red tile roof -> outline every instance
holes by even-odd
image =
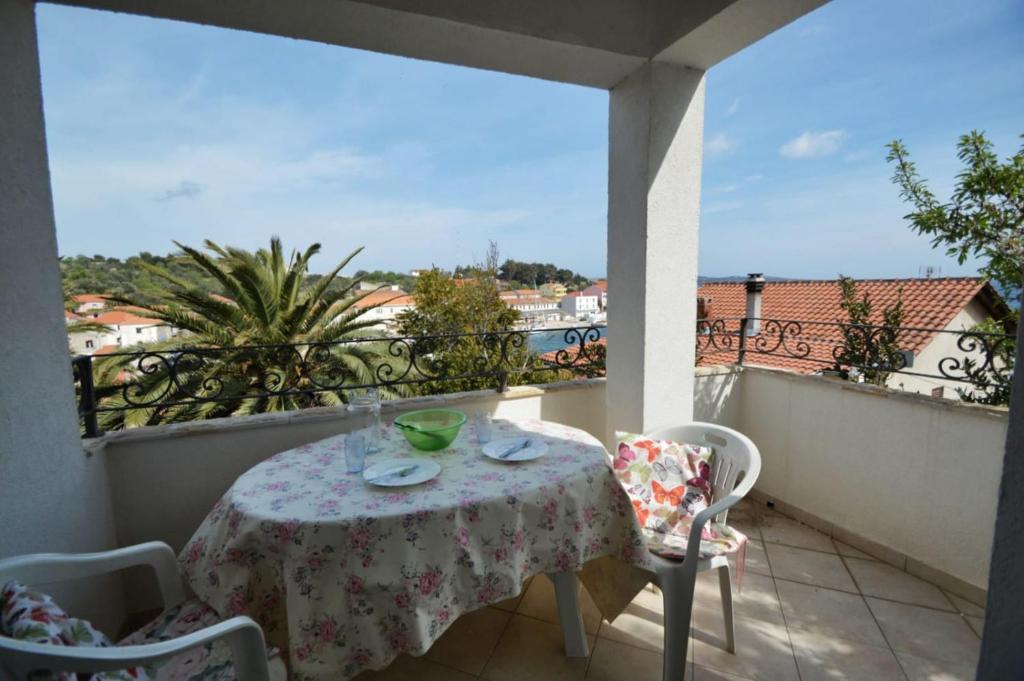
[[[72,300],[78,303],[93,303],[97,302],[102,303],[106,303],[108,299],[108,296],[100,294],[78,294],[72,296]]]
[[[832,349],[843,341],[837,322],[848,318],[840,306],[840,288],[835,280],[766,282],[762,294],[762,347],[771,351],[779,339],[769,320],[792,320],[822,324],[802,324],[799,338],[793,335],[792,342],[807,341],[811,351],[809,356],[819,360],[798,359],[777,354],[762,354],[754,352],[756,340],[748,339],[746,363],[783,368],[805,373],[821,370],[832,359]],[[926,279],[884,279],[855,281],[858,298],[866,293],[873,304],[872,324],[882,324],[882,310],[895,303],[898,296],[902,297],[904,312],[903,329],[943,329],[976,297],[998,314],[999,308],[1005,306],[990,285],[980,278],[930,278]],[[746,282],[708,283],[698,288],[698,297],[708,299],[709,319],[742,318],[746,310]],[[898,340],[899,347],[918,353],[934,339],[935,331],[902,331]],[[736,361],[736,340],[730,350],[706,349],[698,363],[703,365],[726,364]],[[733,319],[724,323],[729,331],[738,331],[739,321]]]
[[[92,318],[92,322],[106,326],[121,325],[139,325],[144,326],[163,325],[163,321],[137,315],[132,311],[142,311],[142,308],[131,307],[131,308],[118,309],[104,312]]]
[[[802,373],[812,373],[831,365],[833,349],[844,340],[836,323],[847,318],[840,306],[839,286],[836,280],[809,281],[766,282],[762,294],[762,330],[758,337],[748,338],[745,363],[786,369]],[[942,329],[948,326],[959,312],[976,298],[996,316],[1002,316],[1008,309],[990,284],[979,278],[855,280],[858,297],[867,293],[874,306],[873,323],[882,323],[882,309],[895,303],[898,295],[902,296],[904,311],[903,329]],[[710,346],[702,339],[697,365],[718,365],[735,363],[737,359],[739,319],[746,315],[746,282],[708,283],[698,288],[698,298],[707,299],[710,312],[709,321],[721,320],[725,333],[714,337],[719,347]],[[800,336],[791,336],[790,330],[786,331],[786,343],[797,354],[803,354],[803,341],[811,351],[806,358],[798,359],[785,355],[785,349],[778,347],[778,327],[772,320],[802,322]],[[913,331],[903,330],[898,338],[900,347],[918,353],[935,338],[936,331]],[[540,356],[544,360],[555,361],[556,350]],[[577,356],[576,346],[565,348],[569,358]],[[757,353],[758,346],[773,354]],[[596,342],[605,346],[606,337]]]
[[[376,305],[380,305],[384,307],[415,306],[415,301],[413,297],[400,291],[388,290],[380,290],[367,294],[355,303],[355,308],[364,309]]]
[[[97,355],[106,355],[115,353],[121,350],[119,346],[115,344],[108,344],[102,346],[96,350],[97,351],[92,354]]]
[[[540,359],[546,362],[555,363],[564,366],[568,364],[575,365],[579,354],[579,344],[568,346],[560,350],[555,350],[544,353],[540,355]],[[602,337],[595,341],[587,344],[588,352],[591,358],[597,359],[601,356],[594,351],[595,346],[607,347],[607,337]],[[579,361],[579,367],[584,369],[591,361],[585,358]],[[597,375],[604,376],[604,370],[594,372]]]

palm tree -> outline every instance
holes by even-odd
[[[112,301],[141,308],[143,314],[180,330],[177,338],[144,347],[145,356],[116,356],[94,361],[100,406],[118,408],[159,403],[164,406],[100,412],[100,425],[104,430],[323,406],[340,406],[345,400],[343,387],[373,384],[386,352],[381,341],[364,340],[375,322],[360,318],[375,306],[356,308],[358,279],[331,289],[341,270],[363,249],[359,247],[324,276],[307,283],[309,260],[321,250],[317,243],[300,253],[294,250],[286,262],[280,240],[274,236],[268,249],[251,252],[204,241],[208,254],[175,242],[192,263],[216,280],[224,291],[222,296],[178,278],[157,265],[143,265],[167,284],[158,302],[151,304],[128,297],[113,296]],[[392,386],[383,393],[388,398],[407,393],[402,386]]]

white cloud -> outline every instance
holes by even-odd
[[[740,98],[735,98],[729,106],[726,111],[726,116],[730,116],[734,115],[738,111],[740,104]]]
[[[204,188],[203,184],[187,180],[182,180],[176,187],[166,190],[162,195],[158,196],[156,200],[161,201],[169,201],[181,198],[194,198],[200,194]]]
[[[808,130],[797,137],[785,143],[780,149],[780,154],[784,157],[794,159],[803,159],[818,158],[834,154],[839,150],[847,134],[842,130],[832,130],[819,132]]]
[[[728,184],[726,185],[721,185],[712,187],[708,190],[710,193],[725,194],[733,193],[739,189],[739,184]]]
[[[724,133],[719,132],[715,134],[705,142],[704,149],[707,154],[711,156],[720,156],[728,153],[736,148],[736,141]]]

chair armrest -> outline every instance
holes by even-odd
[[[187,650],[222,639],[226,640],[230,645],[235,666],[236,678],[255,681],[270,681],[269,670],[262,631],[256,622],[246,616],[238,616],[198,631],[166,641],[138,645],[106,647],[76,647],[24,642],[0,637],[0,652],[5,652],[9,662],[17,665],[11,670],[16,674],[24,674],[39,669],[59,671],[92,672],[112,671],[157,663]]]
[[[699,560],[699,549],[703,529],[707,522],[719,514],[729,509],[743,499],[753,486],[759,476],[760,468],[760,460],[757,458],[741,482],[727,496],[701,511],[695,516],[691,526],[690,534],[687,540],[687,547],[695,546],[699,548],[695,552],[687,551],[686,560],[690,559],[691,555],[696,556],[695,560]]]
[[[32,554],[0,560],[0,586],[11,579],[36,583],[56,582],[86,578],[117,571],[133,566],[148,565],[154,569],[165,608],[174,607],[184,601],[186,597],[174,552],[168,545],[162,542],[155,541],[107,551],[77,554],[49,553]]]

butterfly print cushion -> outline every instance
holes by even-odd
[[[642,527],[660,532],[681,531],[680,523],[689,528],[689,520],[711,503],[710,473],[714,454],[710,447],[667,441],[653,440],[642,435],[626,433],[617,433],[618,445],[612,464],[616,475],[627,491]]]
[[[617,433],[618,445],[612,460],[614,472],[627,491],[650,549],[663,556],[678,559],[685,557],[690,528],[695,515],[711,504],[713,493],[710,480],[714,459],[713,448],[669,441],[661,441],[630,433]],[[701,558],[737,552],[745,545],[746,536],[725,524],[709,523],[703,529],[700,550]]]

